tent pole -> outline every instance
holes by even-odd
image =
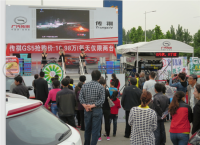
[[[137,74],[138,72],[138,49],[137,51],[137,58],[136,69]]]

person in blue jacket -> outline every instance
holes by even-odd
[[[180,73],[178,74],[178,78],[180,81],[179,82],[172,84],[172,79],[174,76],[174,74],[172,74],[170,80],[169,81],[169,85],[172,87],[176,87],[177,89],[177,91],[184,91],[182,92],[186,93],[188,84],[188,82],[186,82],[186,74],[184,73]]]

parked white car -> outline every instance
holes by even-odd
[[[20,145],[82,145],[81,137],[79,131],[71,126],[63,122],[49,111],[43,107],[42,103],[38,100],[33,100],[25,98],[22,96],[17,95],[9,93],[6,93],[6,145],[15,145],[13,144]]]

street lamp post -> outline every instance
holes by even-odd
[[[146,41],[146,13],[156,12],[156,9],[155,11],[151,11],[147,12],[145,10],[145,43]]]

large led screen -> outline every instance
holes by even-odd
[[[57,39],[55,38],[62,39],[88,39],[90,38],[89,33],[89,11],[87,10],[62,10],[44,9],[36,9],[36,19],[37,35],[36,35],[38,39]]]

